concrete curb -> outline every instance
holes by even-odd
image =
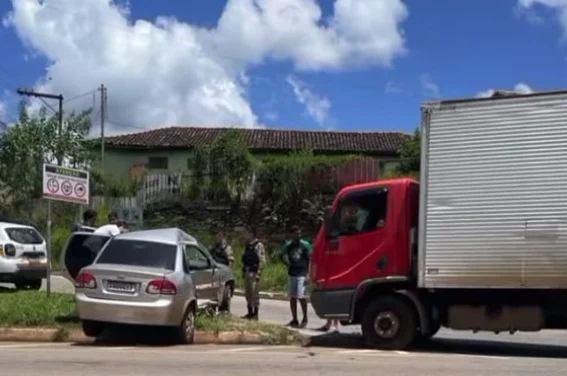
[[[288,301],[289,299],[287,293],[281,292],[260,292],[259,294],[261,299],[265,299],[283,301]],[[245,296],[244,291],[239,289],[235,289],[234,291],[234,295],[237,296]],[[306,296],[307,301],[311,301],[310,300],[309,296]]]
[[[92,338],[86,337],[80,329],[48,328],[0,328],[0,342],[62,342],[84,344],[93,343],[96,341]],[[259,333],[231,331],[223,332],[211,332],[197,331],[195,334],[195,344],[203,345],[208,344],[247,345],[268,345],[270,341]]]

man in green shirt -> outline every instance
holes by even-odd
[[[281,252],[281,256],[288,267],[288,290],[292,319],[288,324],[288,326],[305,328],[308,322],[307,313],[308,304],[305,295],[306,280],[309,270],[309,266],[312,248],[310,243],[301,238],[301,229],[297,226],[293,226],[291,230],[292,235],[292,239],[287,241],[283,246]],[[298,322],[297,311],[297,302],[299,301],[302,309],[303,317],[301,324]]]

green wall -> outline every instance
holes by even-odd
[[[184,171],[188,171],[187,159],[191,157],[191,152],[187,150],[141,150],[119,149],[107,149],[105,152],[105,172],[118,177],[128,177],[130,169],[134,164],[143,163],[147,163],[149,157],[168,157],[168,171],[175,172]],[[154,170],[157,171],[164,171],[162,170]]]

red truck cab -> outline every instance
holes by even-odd
[[[417,226],[419,206],[419,183],[409,178],[403,178],[353,185],[342,189],[336,197],[326,219],[315,240],[312,261],[312,279],[314,286],[311,297],[313,306],[320,317],[345,321],[358,321],[355,310],[355,303],[360,294],[373,285],[398,281],[409,284],[415,278],[412,266],[415,258]]]
[[[311,278],[314,284],[311,294],[311,304],[320,318],[340,320],[344,324],[358,324],[362,322],[364,331],[364,312],[377,294],[377,290],[409,290],[407,299],[418,299],[409,292],[416,287],[417,253],[417,234],[419,206],[419,182],[408,178],[401,178],[354,185],[342,189],[337,195],[315,240],[312,259]],[[397,337],[389,344],[380,343],[381,348],[402,348]],[[385,322],[386,326],[395,324]]]

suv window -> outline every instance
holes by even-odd
[[[185,254],[190,270],[203,270],[211,268],[211,263],[209,259],[202,250],[200,250],[196,245],[185,244],[184,247]]]
[[[42,236],[33,228],[15,227],[11,227],[4,229],[9,239],[15,242],[22,244],[42,244],[44,240]]]
[[[335,232],[339,235],[353,235],[373,231],[384,226],[387,214],[388,192],[385,188],[380,190],[374,190],[367,192],[354,193],[344,198],[339,205],[339,209],[335,217]]]
[[[98,264],[110,264],[136,266],[147,267],[161,268],[172,271],[175,270],[177,249],[177,245],[165,244],[156,242],[140,241],[121,239],[114,239],[109,242],[107,246],[103,250],[96,262]]]

